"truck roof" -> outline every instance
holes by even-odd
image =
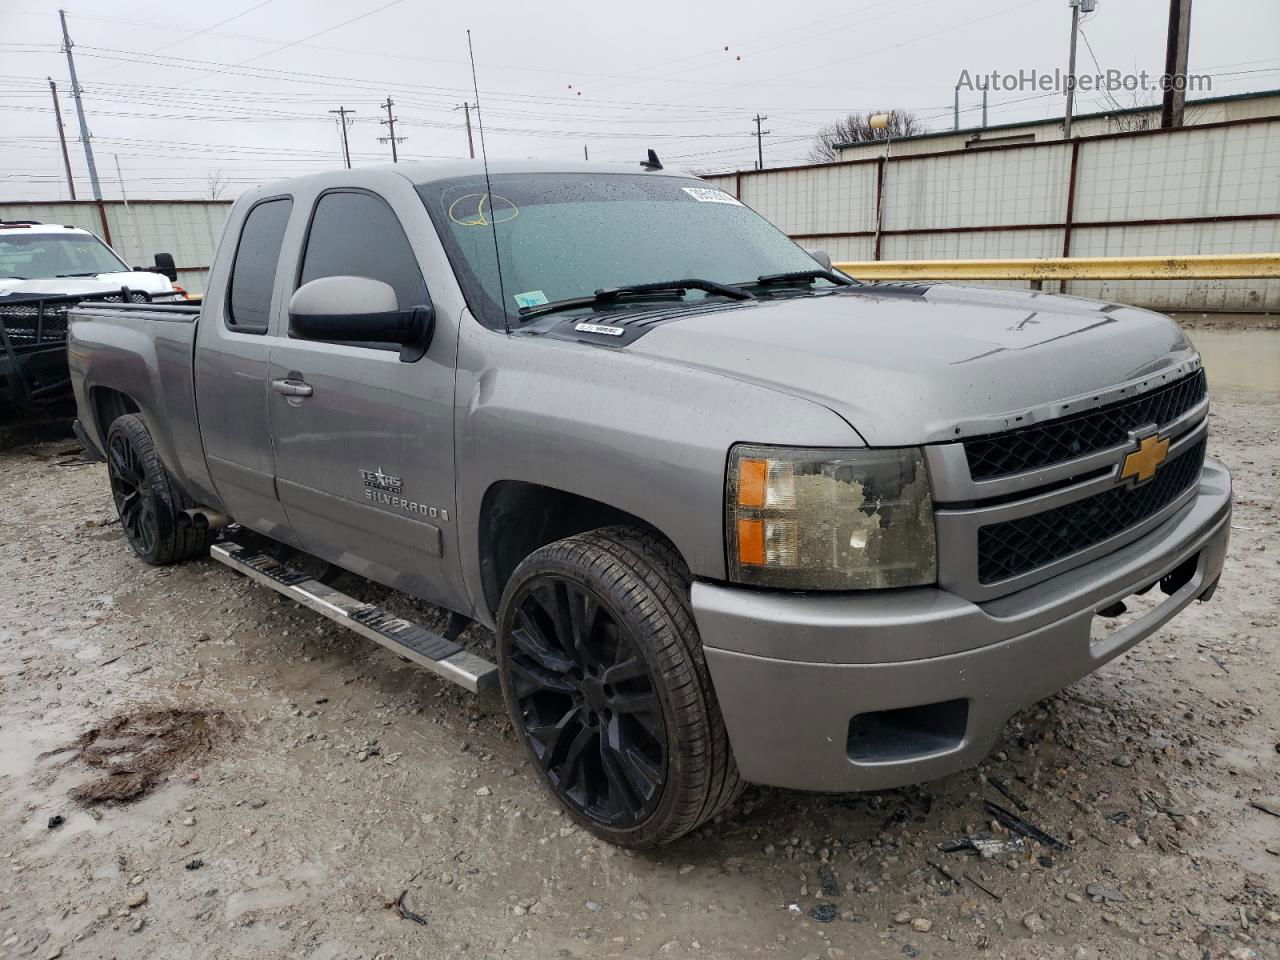
[[[351,169],[339,169],[266,183],[245,193],[249,195],[265,195],[278,192],[294,184],[314,184],[324,186],[337,186],[368,178],[391,177],[407,179],[416,185],[461,177],[482,175],[486,170],[480,159],[445,159],[438,160],[375,164]],[[488,163],[489,173],[494,175],[518,173],[621,174],[641,174],[693,178],[694,174],[670,168],[651,170],[641,166],[639,160],[631,163],[514,159],[496,159]]]

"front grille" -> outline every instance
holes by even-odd
[[[978,573],[981,584],[991,584],[1026,573],[1093,546],[1159,513],[1198,480],[1204,461],[1207,441],[1201,441],[1164,465],[1149,482],[1137,487],[1126,485],[1034,515],[981,527],[978,534]]]
[[[60,342],[65,342],[67,333],[67,312],[75,303],[38,304],[29,302],[8,304],[0,297],[0,325],[3,325],[11,345],[18,346]]]
[[[1206,392],[1204,372],[1199,370],[1179,380],[1144,394],[1076,415],[998,435],[967,441],[964,448],[973,480],[986,480],[1053,465],[1122,443],[1129,438],[1129,431],[1150,425],[1165,425],[1202,402]]]

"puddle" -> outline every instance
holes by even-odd
[[[1192,329],[1187,332],[1203,359],[1211,390],[1229,392],[1268,393],[1274,397],[1280,394],[1280,330],[1226,330]]]

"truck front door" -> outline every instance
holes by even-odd
[[[298,339],[286,332],[272,342],[269,377],[270,426],[274,442],[277,488],[293,528],[306,551],[402,591],[458,609],[466,609],[467,601],[456,551],[453,457],[453,398],[456,339],[436,336],[425,356],[414,362],[402,362],[397,347]],[[363,190],[344,188],[325,191],[317,197],[303,244],[294,287],[328,276],[361,276],[385,282],[395,290],[401,309],[431,302],[418,256],[393,208],[382,197]],[[427,217],[419,204],[416,215],[425,223]]]

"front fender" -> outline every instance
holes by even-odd
[[[725,578],[723,491],[728,450],[737,442],[836,447],[864,446],[856,432],[839,416],[817,403],[707,371],[641,357],[625,350],[519,334],[510,336],[490,331],[464,316],[457,383],[458,522],[464,569],[473,600],[482,599],[478,533],[485,490],[498,481],[513,480],[544,485],[599,501],[640,518],[669,537],[697,578]]]

